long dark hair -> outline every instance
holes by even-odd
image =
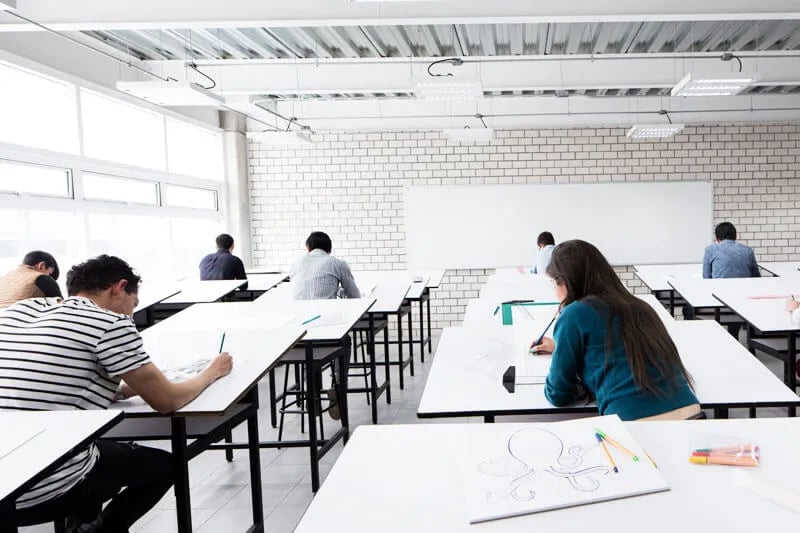
[[[607,311],[609,326],[606,341],[606,356],[612,351],[613,324],[615,320],[619,320],[621,335],[627,360],[631,368],[634,382],[639,389],[660,396],[668,392],[654,378],[653,371],[665,377],[667,385],[672,388],[678,384],[678,376],[683,377],[691,388],[692,382],[691,377],[682,363],[675,345],[661,320],[648,304],[631,294],[624,286],[604,256],[593,244],[580,240],[571,240],[560,243],[554,250],[546,273],[557,283],[565,285],[568,292],[562,306],[575,301],[583,301],[599,311]]]

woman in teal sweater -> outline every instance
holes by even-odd
[[[574,240],[561,243],[554,250],[547,273],[552,278],[562,311],[554,329],[554,338],[545,338],[533,350],[553,352],[550,371],[546,381],[545,395],[553,405],[561,406],[577,400],[583,387],[596,398],[600,415],[616,414],[623,420],[648,419],[682,419],[703,417],[697,399],[692,390],[690,376],[681,361],[677,349],[660,319],[649,305],[632,295],[623,285],[611,266],[597,248],[585,241]]]

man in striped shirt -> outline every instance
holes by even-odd
[[[138,301],[139,276],[120,258],[103,255],[72,267],[67,276],[68,298],[59,303],[43,298],[24,300],[0,312],[0,410],[59,410],[108,408],[114,399],[138,394],[158,412],[169,413],[185,405],[217,379],[228,374],[233,366],[228,353],[220,354],[197,376],[181,383],[170,383],[144,352],[141,338],[130,317]],[[127,532],[130,526],[158,502],[172,484],[170,454],[161,450],[130,444],[99,440],[75,456],[16,501],[20,526],[65,517],[76,532]]]

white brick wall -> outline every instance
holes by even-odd
[[[273,147],[250,142],[249,161],[254,257],[257,266],[287,268],[304,250],[303,244],[310,230],[324,230],[333,238],[334,254],[348,261],[356,269],[406,269],[404,213],[401,188],[408,185],[526,183],[588,183],[621,181],[710,180],[714,185],[714,223],[727,219],[736,225],[741,241],[754,247],[760,261],[800,260],[800,218],[797,214],[800,192],[797,178],[800,167],[800,126],[773,125],[690,126],[668,142],[637,142],[626,139],[624,129],[588,129],[499,131],[491,146],[450,146],[439,132],[334,133],[315,136],[315,144],[292,147]],[[460,323],[465,299],[474,296],[492,270],[450,270],[431,303],[435,328]],[[629,266],[616,269],[627,286],[637,293],[645,291]],[[697,228],[707,232],[711,241],[713,228]],[[532,239],[541,230],[532,228]]]

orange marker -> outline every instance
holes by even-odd
[[[688,458],[691,464],[714,464],[736,466],[758,466],[758,461],[754,458],[747,458],[743,457],[739,458],[735,457],[711,456],[692,456]]]

